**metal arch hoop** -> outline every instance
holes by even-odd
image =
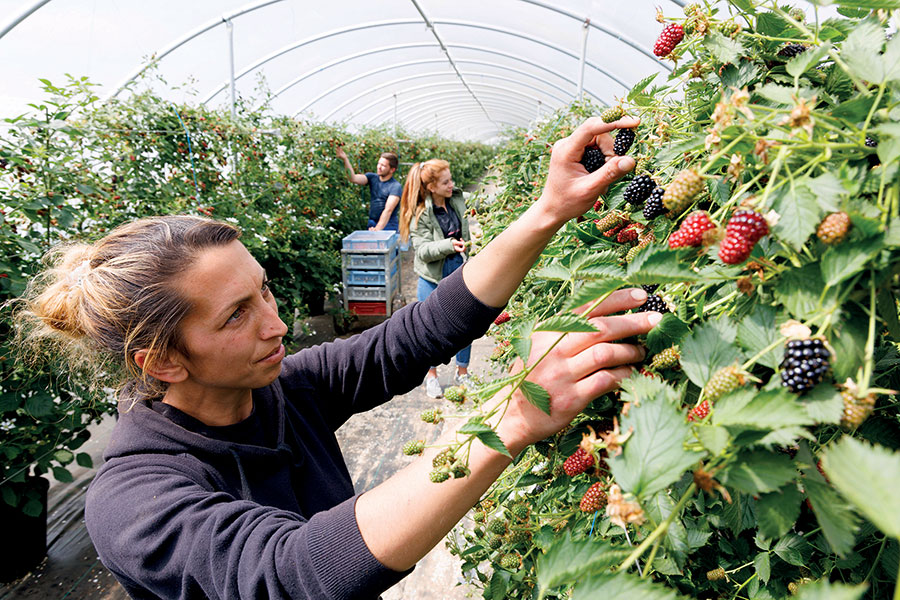
[[[458,119],[470,116],[475,117],[474,121],[481,121],[489,124],[487,128],[490,129],[490,122],[486,121],[482,115],[480,109],[469,107],[445,112],[439,116],[443,123],[449,122],[453,119]],[[413,131],[424,129],[424,124],[431,115],[420,115],[408,123],[401,124],[406,128]],[[508,112],[505,116],[516,119],[523,119],[527,123],[530,119],[524,115],[514,112]],[[510,121],[504,121],[502,115],[498,121],[511,126],[521,126],[521,123],[517,123]],[[492,131],[498,131],[495,126]]]
[[[403,104],[403,110],[410,111],[414,111],[423,102],[428,102],[428,106],[435,106],[434,102],[429,102],[429,98],[453,98],[455,99],[466,96],[459,96],[458,92],[443,92],[439,91],[419,95],[407,99]],[[533,103],[529,103],[523,100],[515,99],[488,91],[482,91],[485,99],[489,99],[501,103],[506,103],[518,106],[530,108],[538,104],[537,100]],[[369,126],[381,117],[381,112],[361,122],[361,126]]]
[[[4,25],[0,29],[0,38],[4,37],[7,33],[13,29],[28,17],[49,2],[51,0],[39,0],[20,11],[19,14],[13,17]]]
[[[526,102],[522,102],[523,99],[531,99],[535,105],[546,104],[541,98],[537,98],[533,96],[511,96],[499,93],[492,91],[496,89],[504,90],[503,86],[498,86],[482,83],[477,84],[469,83],[474,87],[484,88],[479,90],[479,93],[483,93],[488,97],[492,97],[497,99],[514,103],[525,104],[530,104]],[[444,92],[434,92],[427,94],[423,94],[402,99],[397,95],[397,103],[396,107],[388,107],[377,112],[366,120],[365,124],[382,119],[385,112],[403,107],[410,108],[409,103],[423,98],[440,95],[444,95]],[[423,85],[410,88],[406,91],[411,92],[423,89],[432,89],[437,86]],[[358,114],[377,104],[387,102],[388,98],[382,98],[377,101],[366,106],[365,109],[360,109]],[[559,98],[554,99],[561,104],[566,104],[566,101]]]
[[[388,102],[394,96],[383,96],[372,101],[355,112],[356,116],[364,113],[374,106]],[[423,89],[429,89],[439,85],[448,85],[449,83],[431,84],[427,84],[405,89],[404,93],[412,92]],[[485,83],[473,83],[469,85],[490,89],[507,89],[503,87]],[[386,110],[390,110],[394,107],[392,107],[377,112],[373,117],[369,118],[367,122],[375,120],[383,114]],[[547,95],[563,104],[567,102],[561,98],[548,94]],[[545,102],[540,98],[531,96],[527,96],[537,102]],[[399,108],[399,103],[404,102],[398,93],[397,98]],[[511,101],[522,95],[510,96]],[[477,72],[476,75],[482,75]]]
[[[419,118],[432,114],[435,110],[439,111],[449,107],[451,109],[456,107],[461,108],[472,108],[461,102],[466,99],[465,95],[458,93],[451,96],[446,96],[444,100],[440,102],[432,102],[424,106],[419,105],[412,107],[405,113],[404,118],[400,123],[412,122]],[[503,100],[490,97],[485,97],[485,103],[493,110],[503,112],[510,112],[527,120],[533,118],[528,114],[533,112],[533,107],[519,104],[515,105],[511,105]]]

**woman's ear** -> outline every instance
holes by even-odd
[[[143,349],[137,351],[134,356],[134,361],[144,372],[158,380],[168,383],[179,383],[187,378],[188,373],[183,364],[179,361],[177,356],[166,356],[157,358],[154,360],[149,360],[150,354],[148,350]]]

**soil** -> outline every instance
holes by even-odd
[[[86,599],[127,600],[128,596],[112,575],[100,562],[84,526],[84,494],[96,470],[74,467],[72,483],[51,482],[48,505],[48,556],[38,567],[18,580],[0,586],[0,600],[49,599]],[[402,455],[401,447],[409,439],[424,439],[430,441],[438,437],[446,423],[436,426],[422,422],[419,413],[446,401],[427,398],[423,385],[380,407],[353,417],[336,432],[357,492],[363,492],[379,484],[414,459]],[[462,581],[458,561],[440,544],[417,565],[413,573],[382,595],[383,600],[460,600],[480,595]],[[303,348],[352,334],[381,322],[385,317],[359,317],[352,323],[349,332],[340,334],[335,331],[334,318],[329,314],[308,318],[300,329],[306,334],[295,338]],[[91,428],[91,437],[82,450],[91,454],[95,465],[99,466],[115,420],[111,417]],[[414,301],[417,279],[413,272],[413,252],[403,252],[401,260],[401,296],[395,307]],[[489,357],[494,345],[490,338],[484,337],[473,343],[470,372],[478,376],[489,376]],[[438,368],[442,386],[451,385],[455,368],[452,363]]]

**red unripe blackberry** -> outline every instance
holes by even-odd
[[[511,317],[507,311],[502,311],[494,321],[494,325],[500,325],[510,321]]]
[[[710,405],[708,401],[704,400],[698,405],[690,410],[686,419],[690,422],[701,421],[707,417],[710,411]]]
[[[803,44],[795,43],[787,43],[776,53],[780,57],[789,59],[794,57],[806,51],[808,49]]]
[[[638,204],[644,201],[650,196],[656,185],[649,175],[644,174],[636,177],[627,185],[623,193],[623,197],[625,201],[634,204]]]
[[[617,155],[622,156],[626,154],[632,145],[635,139],[635,134],[633,130],[629,129],[620,129],[617,134],[614,141],[614,153]]]
[[[645,203],[643,210],[643,215],[648,221],[653,219],[666,213],[667,211],[663,204],[662,199],[665,193],[665,189],[662,187],[656,187],[650,194]]]
[[[697,172],[692,169],[685,169],[679,173],[666,189],[662,198],[662,203],[668,210],[677,215],[684,211],[684,210],[703,189],[703,179]]]
[[[752,244],[754,244],[760,239],[769,233],[769,229],[768,224],[762,214],[753,210],[743,209],[734,212],[726,226],[726,235],[738,235],[744,238]]]
[[[563,468],[566,474],[571,477],[575,476],[584,472],[589,468],[594,465],[594,459],[592,455],[588,453],[583,449],[579,447],[575,452],[564,461]]]
[[[604,204],[603,197],[599,197],[595,202],[592,208],[595,212],[599,212],[603,208]]]
[[[628,243],[636,241],[638,239],[639,231],[643,229],[643,227],[636,223],[627,226],[618,233],[616,239],[620,243]]]
[[[827,215],[817,227],[816,235],[823,243],[831,245],[838,244],[846,240],[851,224],[850,216],[844,212],[836,212]]]
[[[670,54],[674,48],[684,39],[684,31],[682,25],[675,23],[671,23],[664,28],[656,42],[653,49],[654,54],[659,57],[664,57]]]
[[[714,402],[726,394],[736,389],[744,384],[746,380],[745,375],[737,366],[729,366],[721,369],[712,375],[704,387],[703,392],[703,397],[710,402]]]
[[[802,394],[810,390],[822,380],[830,367],[831,354],[821,339],[792,340],[786,343],[784,357],[780,365],[782,384],[792,392],[798,394]]]
[[[677,367],[680,359],[680,351],[679,346],[675,345],[665,349],[654,356],[651,362],[650,367],[655,370]]]
[[[669,241],[670,248],[686,247],[684,246],[693,247],[700,246],[703,242],[703,236],[704,232],[715,229],[715,225],[710,219],[708,214],[704,211],[695,211],[686,217],[677,231],[673,232],[670,236]]]
[[[612,238],[617,237],[620,231],[629,224],[625,222],[619,224],[614,227],[603,232],[602,235],[605,237]]]
[[[580,162],[590,174],[602,167],[605,163],[605,158],[602,151],[596,146],[586,147],[583,156]]]
[[[649,295],[645,303],[637,309],[637,312],[645,312],[652,311],[662,313],[668,313],[670,311],[664,300],[659,295]]]
[[[743,262],[749,257],[752,252],[754,245],[745,238],[737,235],[727,235],[720,245],[718,255],[724,264],[738,264]]]
[[[840,422],[841,427],[847,430],[855,430],[869,417],[873,410],[876,402],[876,394],[869,394],[862,398],[858,398],[847,390],[843,390],[841,394],[844,406]]]
[[[596,482],[584,494],[579,504],[580,510],[587,513],[592,513],[598,511],[606,506],[608,499],[601,482]]]
[[[620,106],[616,106],[614,107],[610,107],[601,112],[600,116],[602,120],[606,123],[610,123],[615,121],[625,116],[625,110]]]

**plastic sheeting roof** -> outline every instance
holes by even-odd
[[[682,16],[683,0],[492,0],[401,0],[314,2],[299,0],[259,0],[247,3],[224,0],[0,0],[0,104],[5,118],[26,111],[26,103],[42,99],[38,77],[62,85],[66,73],[98,83],[101,98],[130,93],[119,89],[154,59],[156,80],[146,80],[163,98],[231,106],[231,71],[237,96],[261,101],[260,82],[271,92],[270,107],[275,112],[304,118],[347,123],[353,126],[395,124],[412,131],[434,131],[449,138],[492,140],[509,126],[521,126],[578,98],[580,93],[602,106],[624,96],[630,86],[655,71],[671,71],[671,64],[659,62],[650,50],[662,26],[655,19],[657,4],[667,16]]]

